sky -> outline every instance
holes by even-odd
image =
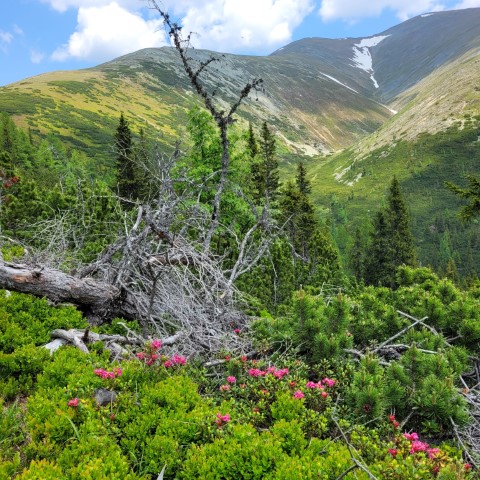
[[[94,66],[140,49],[168,45],[169,41],[157,12],[152,8],[148,0],[0,0],[0,86],[42,73],[55,70],[72,70]],[[365,37],[377,34],[399,23],[417,15],[430,12],[475,7],[480,7],[480,0],[222,0],[157,0],[158,5],[168,11],[171,17],[183,25],[183,32],[192,32],[192,44],[197,48],[205,48],[220,52],[254,55],[266,55],[295,40],[307,37],[339,38],[348,37]]]

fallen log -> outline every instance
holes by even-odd
[[[56,304],[71,303],[77,306],[86,316],[90,323],[95,324],[117,316],[129,319],[135,319],[137,313],[128,295],[123,294],[121,290],[114,285],[100,282],[91,278],[78,278],[56,270],[44,267],[33,267],[25,265],[2,262],[0,266],[0,287],[18,292],[46,298]]]

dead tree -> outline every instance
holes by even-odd
[[[235,252],[227,252],[223,257],[213,252],[211,246],[219,227],[228,231],[229,225],[222,225],[221,202],[227,186],[241,194],[240,187],[229,184],[230,159],[228,129],[240,104],[262,82],[259,78],[247,83],[234,103],[226,110],[219,107],[200,80],[202,72],[213,62],[214,58],[195,64],[188,55],[189,37],[183,41],[180,27],[152,0],[150,4],[162,17],[189,79],[217,124],[222,144],[222,158],[214,195],[210,205],[204,205],[194,193],[203,190],[187,173],[173,175],[172,171],[180,154],[178,148],[170,158],[155,150],[149,162],[149,175],[156,184],[156,197],[147,204],[137,205],[126,214],[117,239],[90,265],[80,265],[70,274],[27,260],[21,265],[2,263],[0,267],[0,287],[46,297],[56,303],[68,302],[79,306],[93,324],[119,316],[139,320],[146,333],[164,338],[180,333],[182,340],[179,349],[187,354],[206,353],[227,349],[235,353],[251,350],[242,333],[247,329],[248,320],[239,307],[241,297],[235,287],[235,280],[256,265],[266,252],[275,234],[275,226],[268,213],[268,206],[261,208],[251,205],[251,225],[242,236],[230,235],[236,243]],[[224,256],[235,255],[226,262]],[[45,231],[56,231],[54,225]]]

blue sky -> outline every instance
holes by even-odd
[[[96,65],[141,48],[162,46],[168,42],[156,11],[148,8],[148,0],[3,0],[0,9],[0,86],[48,71],[78,69]],[[378,33],[411,17],[428,12],[461,8],[480,7],[480,0],[337,0],[165,0],[157,2],[183,23],[186,32],[195,32],[192,43],[197,47],[232,53],[261,55],[269,53],[294,40],[312,36],[332,38],[370,36]]]

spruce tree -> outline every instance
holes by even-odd
[[[408,210],[398,181],[395,176],[392,181],[387,199],[388,204],[387,209],[387,217],[391,234],[391,246],[392,262],[395,268],[400,265],[404,265],[415,266],[417,262],[416,259],[416,254],[413,237],[410,227],[410,220]]]
[[[274,202],[278,198],[280,184],[279,180],[278,163],[276,156],[276,144],[274,135],[271,132],[266,122],[263,122],[260,134],[258,153],[258,161],[253,163],[252,168],[252,180],[254,184],[254,196],[259,200],[267,197],[270,202]],[[253,144],[249,149],[251,153],[256,150]]]
[[[116,170],[116,174],[117,188],[119,196],[125,199],[134,200],[139,197],[139,189],[138,180],[136,177],[135,165],[134,160],[132,134],[129,125],[122,112],[120,118],[119,123],[115,135],[115,151],[117,155]]]
[[[394,177],[389,189],[386,208],[377,213],[374,223],[374,227],[367,256],[368,260],[366,271],[366,281],[371,284],[395,287],[395,273],[398,266],[403,265],[416,266],[416,255],[413,238],[410,228],[409,214],[397,179]]]
[[[302,194],[306,196],[311,193],[311,185],[310,181],[306,178],[307,176],[306,170],[305,166],[303,162],[299,162],[297,166],[296,180],[296,184],[298,189]]]
[[[469,201],[469,203],[462,208],[459,215],[464,221],[472,221],[476,216],[480,216],[480,178],[473,175],[467,175],[468,187],[466,188],[462,188],[450,182],[446,182],[445,185],[453,192],[459,196]]]

